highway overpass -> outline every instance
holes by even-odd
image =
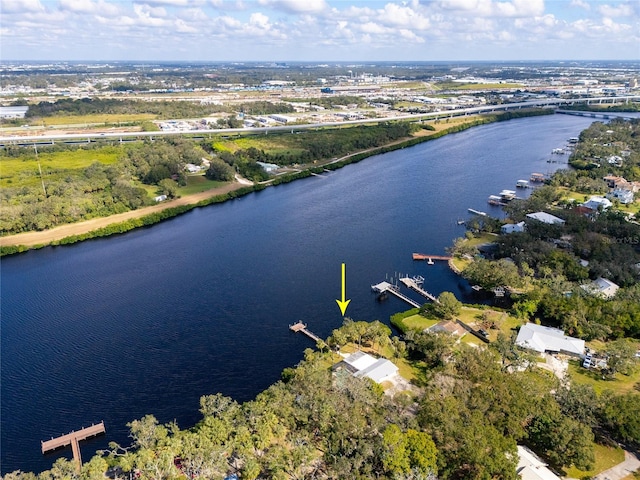
[[[306,130],[357,124],[367,124],[394,121],[406,121],[431,120],[530,108],[555,108],[568,105],[583,104],[627,103],[640,101],[640,95],[631,96],[603,97],[593,97],[574,99],[542,99],[523,102],[458,109],[447,111],[403,115],[381,118],[298,125],[290,125],[263,127],[253,127],[229,129],[205,129],[182,131],[132,132],[107,132],[103,133],[95,132],[63,134],[53,132],[36,135],[18,136],[0,136],[0,147],[11,145],[22,145],[26,146],[42,144],[52,144],[57,142],[72,143],[82,143],[110,139],[114,139],[122,142],[148,138],[152,139],[166,136],[185,135],[199,137],[218,135],[244,135],[267,134],[271,132],[301,131]]]

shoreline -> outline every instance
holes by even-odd
[[[48,230],[33,232],[28,232],[0,237],[0,257],[24,252],[49,246],[67,245],[86,240],[124,233],[137,228],[153,225],[199,207],[220,203],[274,186],[322,173],[326,170],[336,170],[350,164],[359,162],[369,157],[416,145],[428,141],[434,140],[448,134],[460,132],[476,126],[507,120],[542,115],[553,114],[553,111],[531,110],[514,115],[500,114],[479,116],[471,121],[446,128],[429,135],[414,136],[379,147],[349,154],[341,158],[291,174],[281,176],[264,183],[249,185],[236,182],[195,194],[182,197],[160,204],[109,216],[58,226]]]

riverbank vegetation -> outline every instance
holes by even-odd
[[[219,478],[234,474],[243,479],[353,478],[470,480],[491,478],[516,479],[517,444],[525,444],[549,461],[556,470],[573,467],[573,473],[609,465],[604,457],[619,451],[595,445],[594,440],[607,443],[611,437],[633,443],[640,440],[640,425],[631,416],[638,410],[638,394],[595,393],[590,386],[565,383],[524,361],[515,369],[513,345],[502,338],[487,347],[469,346],[448,335],[415,331],[401,341],[383,323],[346,320],[316,351],[308,349],[299,365],[284,371],[281,379],[252,400],[242,404],[216,393],[200,398],[201,420],[191,428],[183,429],[174,422],[163,425],[150,415],[129,422],[131,444],[110,443],[109,448],[90,458],[78,473],[73,462],[60,457],[51,469],[38,475],[16,472],[5,475],[4,480],[90,479],[108,475],[126,479],[130,474],[142,479]],[[348,370],[331,368],[343,358],[336,352],[361,349],[410,366],[415,372],[411,383],[394,380],[400,388],[353,376]]]
[[[113,214],[154,204],[154,196],[177,196],[187,194],[190,186],[197,182],[199,192],[218,186],[229,178],[230,171],[222,162],[250,180],[276,185],[359,161],[369,156],[413,145],[486,123],[533,115],[549,114],[548,109],[500,113],[468,118],[436,121],[433,126],[428,123],[420,125],[398,122],[333,129],[323,129],[295,134],[284,133],[265,136],[192,140],[185,136],[127,144],[111,143],[107,140],[80,145],[58,144],[38,147],[37,151],[22,147],[8,147],[3,151],[1,184],[3,201],[0,207],[0,235],[4,236],[23,232],[45,230],[60,225]],[[141,222],[137,220],[104,228],[94,234],[87,232],[56,243],[67,243],[106,234],[105,231],[122,232]],[[205,160],[213,165],[205,179],[194,182],[184,170],[187,164],[202,165]],[[269,176],[258,164],[260,160],[290,168],[275,177]],[[2,246],[0,253],[5,254],[23,251],[28,247]],[[264,188],[265,184],[258,184],[252,189],[238,188],[238,195]],[[195,204],[190,208],[219,202],[219,198]],[[146,226],[149,219],[157,219],[158,215],[152,215],[142,221]]]
[[[513,218],[526,218],[527,211],[548,210],[566,221],[561,225],[532,224],[522,233],[500,234],[500,222],[488,218],[472,223],[472,231],[485,233],[479,240],[470,232],[467,241],[455,241],[451,253],[468,258],[462,274],[486,290],[503,286],[509,298],[502,307],[462,305],[451,294],[441,293],[438,303],[393,316],[391,322],[404,336],[392,338],[390,329],[382,323],[347,320],[313,351],[306,349],[303,362],[283,372],[282,379],[244,405],[219,394],[203,396],[200,403],[201,422],[186,430],[173,423],[163,425],[150,415],[129,423],[131,445],[114,445],[90,459],[78,473],[72,462],[60,458],[51,469],[37,476],[14,471],[3,478],[37,480],[101,478],[106,472],[121,479],[131,475],[144,479],[213,478],[234,474],[243,479],[270,478],[436,479],[516,479],[517,445],[524,443],[557,469],[585,479],[612,463],[605,457],[619,455],[615,442],[640,447],[640,399],[636,353],[640,336],[639,277],[627,264],[640,263],[637,243],[614,241],[617,235],[639,235],[639,225],[614,212],[600,212],[585,221],[553,193],[553,179],[527,199],[507,207]],[[586,376],[574,362],[563,380],[537,366],[539,359],[513,344],[517,327],[530,320],[561,327],[606,354],[608,368]],[[332,369],[344,353],[362,349],[395,362],[405,380],[397,379],[396,387],[352,376],[348,370]],[[425,328],[453,318],[486,330],[489,343],[462,340],[446,333],[426,333]],[[596,297],[580,286],[598,275],[615,276],[621,287],[613,298]],[[229,194],[228,199],[266,186],[256,185]],[[134,155],[128,159],[134,166],[142,161]],[[340,168],[338,162],[320,168]],[[286,181],[294,177],[279,177],[276,181]]]

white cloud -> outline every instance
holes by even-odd
[[[176,31],[180,33],[196,33],[200,30],[187,24],[184,20],[180,19],[176,19],[175,21]]]
[[[599,13],[605,17],[611,18],[624,17],[632,17],[634,13],[633,9],[630,4],[621,4],[617,6],[613,6],[606,4],[598,6]]]
[[[261,13],[257,12],[250,15],[249,24],[256,26],[263,29],[270,29],[269,18],[265,15]]]
[[[586,10],[590,10],[590,4],[583,0],[571,0],[570,6],[575,7],[581,8]]]
[[[196,0],[145,0],[144,3],[151,5],[172,6],[181,7],[196,6],[201,4],[203,2]]]
[[[39,0],[0,0],[0,10],[4,13],[15,13],[36,12],[40,12],[45,10]]]
[[[461,11],[478,16],[516,17],[525,17],[543,14],[545,9],[544,4],[544,0],[520,0],[504,1],[482,0],[441,0],[438,5],[444,10]]]
[[[258,3],[263,6],[270,7],[292,13],[296,14],[303,13],[319,13],[329,8],[324,0],[259,0]]]
[[[390,3],[385,5],[384,9],[378,13],[378,21],[385,24],[410,29],[425,30],[430,27],[430,22],[428,18],[409,7],[401,6]]]
[[[119,8],[115,4],[99,0],[95,2],[91,0],[60,0],[59,7],[60,10],[76,13],[81,13],[98,14],[112,17],[117,15],[120,13]]]

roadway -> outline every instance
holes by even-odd
[[[181,131],[131,132],[81,133],[66,134],[50,133],[39,135],[17,136],[6,136],[0,137],[0,147],[11,145],[51,144],[57,142],[79,143],[95,141],[101,139],[117,139],[121,141],[125,139],[148,138],[176,135],[207,136],[219,134],[228,135],[247,135],[266,134],[270,132],[297,131],[351,125],[397,121],[438,119],[528,108],[550,108],[562,105],[572,105],[576,103],[619,103],[633,101],[640,101],[640,95],[607,97],[592,97],[576,99],[543,99],[524,102],[485,106],[436,112],[404,115],[372,119],[338,121],[334,122],[297,125],[287,125],[267,127],[251,127],[227,129],[204,129]]]

